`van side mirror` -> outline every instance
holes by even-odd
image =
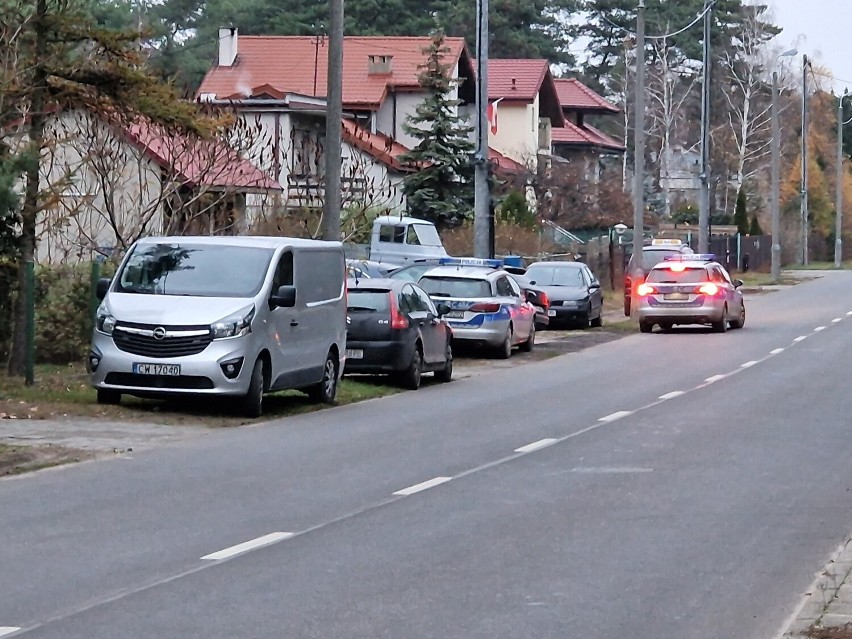
[[[287,308],[294,307],[296,303],[296,287],[285,285],[278,288],[270,298],[270,306],[274,308],[279,307]]]
[[[102,278],[97,281],[96,287],[96,298],[102,301],[105,298],[111,284],[111,279],[107,278]]]

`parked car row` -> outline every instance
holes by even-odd
[[[141,239],[128,250],[113,279],[98,283],[99,306],[87,363],[100,404],[118,403],[124,394],[146,397],[205,395],[234,397],[248,416],[261,415],[264,393],[288,389],[302,390],[317,402],[333,403],[343,373],[388,373],[406,388],[418,389],[423,373],[433,373],[441,382],[451,381],[455,345],[466,344],[487,348],[499,358],[510,358],[514,349],[533,350],[537,329],[565,321],[601,325],[601,286],[585,265],[577,263],[536,263],[527,270],[507,268],[499,261],[445,258],[391,270],[385,265],[364,260],[345,260],[341,243],[266,237],[173,237]]]

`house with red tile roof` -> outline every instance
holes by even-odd
[[[276,161],[271,172],[286,190],[285,200],[291,206],[320,206],[322,199],[322,147],[324,139],[324,101],[327,91],[327,42],[313,36],[242,36],[231,28],[220,31],[218,60],[207,73],[196,94],[198,100],[231,105],[250,118],[261,119]],[[425,96],[419,78],[431,37],[371,37],[349,36],[344,38],[343,63],[343,158],[344,207],[348,203],[397,211],[405,208],[401,187],[403,176],[414,168],[404,165],[398,158],[417,143],[405,130],[405,125]],[[472,118],[475,100],[474,67],[464,39],[447,37],[445,60],[457,85],[452,96],[460,101],[459,110]],[[514,156],[495,146],[489,153],[497,171],[522,171],[518,152]],[[315,109],[298,113],[289,108],[296,101],[313,101]],[[559,118],[558,102],[553,98],[553,114]]]
[[[552,131],[553,154],[568,159],[579,156],[622,155],[626,149],[622,143],[594,127],[587,121],[589,116],[608,115],[616,115],[620,113],[620,109],[575,78],[556,78],[555,83],[559,101],[565,122],[564,126]]]
[[[244,230],[246,197],[272,197],[281,191],[280,184],[241,154],[221,137],[203,138],[166,129],[143,120],[128,122],[79,110],[56,110],[48,117],[46,134],[50,156],[42,164],[42,191],[52,194],[40,218],[37,260],[43,263],[55,263],[88,259],[122,249],[141,236],[159,234],[232,234]]]
[[[549,155],[551,151],[551,130],[563,127],[565,122],[553,77],[546,60],[528,59],[491,59],[488,66],[489,120],[490,126],[489,143],[495,150],[517,162],[531,168],[536,167],[538,155]]]

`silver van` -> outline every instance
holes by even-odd
[[[141,239],[130,248],[113,279],[100,281],[97,292],[102,301],[97,313],[88,365],[99,403],[119,403],[123,394],[160,397],[178,394],[226,395],[238,398],[246,415],[260,416],[264,392],[288,389],[301,389],[317,402],[333,403],[344,366],[346,332],[345,265],[342,243],[274,237],[169,237]]]

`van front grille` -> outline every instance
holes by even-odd
[[[153,358],[174,358],[195,355],[203,352],[212,341],[212,335],[208,326],[196,326],[168,327],[133,324],[120,324],[115,327],[112,335],[114,343],[119,350],[136,355]]]

